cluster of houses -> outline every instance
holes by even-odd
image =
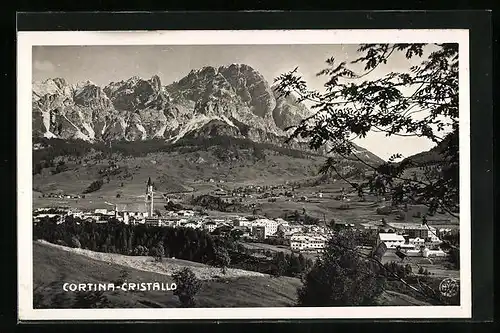
[[[439,248],[439,247],[442,242],[440,237],[452,231],[451,229],[447,228],[436,229],[435,227],[425,225],[402,223],[391,223],[385,225],[383,229],[385,229],[378,233],[377,244],[378,245],[383,242],[386,246],[388,250],[393,250],[397,249],[404,253],[408,256],[439,257],[447,256],[447,253]],[[391,232],[387,232],[388,227]]]
[[[271,185],[267,186],[251,185],[243,187],[239,187],[231,190],[227,190],[222,188],[218,188],[210,193],[220,197],[226,201],[233,201],[236,199],[248,198],[253,199],[275,199],[281,197],[288,198],[288,200],[295,199],[302,201],[306,201],[308,200],[307,196],[297,196],[293,189],[295,188],[285,185]],[[317,198],[323,198],[323,192],[315,192],[310,195]]]
[[[410,257],[444,257],[449,254],[438,248],[432,249],[433,245],[437,246],[442,243],[437,236],[431,237],[430,241],[419,237],[411,238],[406,234],[388,233],[378,233],[377,244],[384,243],[388,250],[398,250]]]
[[[120,221],[126,224],[138,225],[143,224],[151,226],[170,227],[181,227],[206,230],[211,233],[220,228],[230,231],[239,230],[241,236],[249,238],[255,241],[262,241],[269,238],[280,238],[286,240],[292,251],[301,252],[322,252],[326,245],[331,229],[314,225],[304,225],[287,221],[281,218],[273,219],[256,217],[234,216],[203,216],[192,210],[167,211],[163,216],[155,216],[143,211],[137,211],[118,210],[116,206],[113,210],[104,208],[88,211],[66,208],[38,208],[33,213],[34,223],[45,217],[58,217],[57,223],[63,223],[67,217],[74,217],[88,222],[105,223],[112,219]],[[447,229],[437,230],[433,227],[413,224],[395,223],[378,227],[368,224],[361,224],[362,229],[370,229],[377,233],[377,246],[383,242],[389,251],[399,249],[408,256],[421,256],[425,257],[446,256],[446,252],[436,248],[441,244],[441,239],[436,235],[451,231]],[[339,222],[336,226],[347,228],[354,227],[354,224]],[[388,227],[391,232],[386,232]]]
[[[303,252],[322,252],[326,245],[328,239],[327,235],[322,234],[318,233],[303,233],[299,232],[292,235],[290,241],[290,247],[292,251]]]
[[[211,233],[218,228],[235,229],[241,231],[241,235],[252,238],[256,240],[263,240],[270,237],[279,235],[288,239],[294,234],[305,230],[302,225],[291,223],[282,219],[271,219],[255,217],[235,216],[206,216],[198,214],[198,212],[191,210],[168,211],[162,216],[156,216],[144,210],[119,210],[116,205],[114,209],[101,208],[90,211],[83,211],[78,209],[58,208],[57,211],[51,208],[42,208],[34,210],[33,215],[33,219],[35,223],[39,222],[42,218],[51,218],[58,217],[58,223],[63,223],[67,217],[72,217],[80,219],[87,222],[106,223],[112,220],[119,221],[125,224],[167,227],[183,227],[197,229],[204,229]]]
[[[268,238],[275,237],[287,240],[292,251],[304,251],[321,252],[325,247],[331,229],[314,225],[304,225],[287,221],[279,218],[275,219],[263,218],[255,216],[247,217],[238,215],[232,216],[207,216],[191,210],[168,211],[162,215],[154,210],[154,196],[152,182],[149,178],[146,189],[145,204],[140,204],[135,207],[105,203],[114,206],[113,209],[102,208],[91,211],[85,211],[67,208],[44,208],[36,209],[33,213],[33,218],[35,223],[46,217],[52,218],[57,217],[57,223],[64,223],[67,217],[74,217],[87,222],[106,223],[112,220],[119,221],[125,224],[167,227],[182,227],[206,230],[211,233],[220,228],[228,231],[239,230],[241,236],[261,241]],[[381,243],[385,244],[388,250],[399,249],[405,251],[408,256],[445,256],[443,251],[429,249],[438,246],[442,242],[437,235],[438,231],[434,227],[403,223],[361,223],[360,228],[366,230],[370,230],[377,233],[377,246]],[[230,195],[250,195],[249,193],[259,193],[272,195],[272,190],[285,190],[285,186],[270,187],[251,186],[234,190]],[[335,229],[351,228],[357,230],[358,226],[353,223],[339,221],[335,223]],[[220,189],[218,195],[228,195],[224,190]],[[438,230],[442,234],[450,230]]]
[[[79,195],[59,193],[51,193],[47,194],[42,194],[41,197],[47,198],[66,199],[78,199],[85,198],[85,195]]]

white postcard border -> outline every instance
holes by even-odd
[[[166,31],[115,31],[111,32],[69,31],[18,32],[17,37],[17,92],[17,150],[18,254],[18,300],[19,320],[126,320],[247,319],[372,319],[392,318],[397,319],[426,318],[472,318],[471,275],[470,172],[470,114],[469,69],[469,30],[451,30],[274,30]],[[460,126],[460,241],[462,249],[460,256],[460,306],[392,306],[370,307],[327,307],[309,308],[297,307],[275,308],[207,308],[185,309],[178,308],[150,309],[33,309],[32,197],[32,46],[43,45],[218,45],[329,44],[394,43],[440,43],[459,42],[459,74],[460,94],[459,98]]]

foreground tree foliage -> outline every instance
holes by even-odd
[[[188,268],[186,267],[178,271],[173,274],[173,278],[177,286],[173,294],[178,297],[182,307],[196,307],[196,301],[195,296],[201,288],[202,284],[200,280],[196,278],[195,274]]]
[[[298,96],[298,100],[310,103],[315,113],[293,128],[289,141],[299,138],[308,140],[310,148],[326,150],[330,155],[321,171],[327,175],[334,174],[350,184],[362,200],[367,193],[382,197],[390,197],[392,206],[404,206],[410,204],[422,204],[428,207],[428,216],[442,211],[457,218],[459,213],[459,144],[458,44],[365,44],[358,49],[359,57],[349,62],[326,59],[327,67],[316,74],[327,77],[323,92],[308,89],[297,68],[276,78],[275,83],[276,90],[285,96],[292,94]],[[379,256],[376,252],[369,260],[352,249],[355,244],[349,244],[349,240],[338,234],[330,242],[322,259],[318,261],[304,279],[304,285],[299,291],[299,304],[305,306],[352,305],[371,305],[382,291],[379,277],[386,274],[414,292],[425,295],[427,291],[412,286],[396,273],[381,265]],[[401,160],[403,156],[397,151],[387,162],[375,165],[360,159],[354,141],[374,132],[382,133],[386,136],[421,137],[429,140],[436,146],[429,152]],[[341,174],[341,162],[351,160],[361,163],[370,171],[359,181]],[[370,75],[373,71],[380,70],[392,59],[399,56],[408,59],[408,68],[397,72],[388,72],[384,75]],[[450,250],[452,262],[459,262],[458,244],[443,240]],[[425,214],[422,218],[422,224],[428,224]],[[409,270],[400,270],[404,277]]]
[[[299,306],[363,306],[374,305],[384,289],[385,278],[369,259],[363,258],[354,250],[358,244],[355,235],[350,231],[335,232],[329,241],[322,256],[317,260],[312,268],[303,278],[303,286],[298,289]]]
[[[458,44],[369,44],[359,47],[359,57],[348,64],[331,58],[326,61],[328,67],[316,75],[328,77],[324,92],[308,90],[306,83],[297,73],[298,68],[277,78],[277,88],[284,96],[293,93],[299,95],[299,101],[309,101],[316,113],[296,126],[290,140],[300,137],[309,139],[310,147],[314,149],[325,147],[335,156],[358,161],[373,171],[366,181],[356,183],[349,181],[361,197],[366,192],[382,195],[390,195],[394,204],[419,203],[428,206],[431,214],[440,209],[457,217],[459,208],[458,102]],[[388,136],[410,136],[426,138],[437,144],[432,159],[406,159],[400,162],[394,162],[403,156],[396,152],[386,164],[372,165],[361,160],[355,153],[354,139],[366,137],[369,132],[380,132]],[[371,79],[370,73],[387,63],[401,52],[410,62],[419,57],[419,63],[401,72],[389,72],[384,76]],[[339,158],[328,158],[322,172],[338,172]],[[352,69],[362,65],[362,70]]]

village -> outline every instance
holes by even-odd
[[[189,228],[205,230],[209,233],[230,233],[237,236],[241,242],[269,244],[287,248],[290,252],[317,254],[322,252],[333,230],[350,229],[364,232],[370,235],[374,241],[363,245],[372,248],[384,242],[388,251],[401,251],[408,256],[421,257],[442,257],[448,254],[440,248],[441,238],[452,230],[447,228],[437,229],[433,226],[405,223],[388,222],[383,218],[379,220],[362,223],[352,223],[348,221],[336,220],[334,224],[329,226],[323,226],[315,224],[306,224],[296,220],[279,218],[270,218],[254,214],[233,213],[223,214],[216,212],[207,213],[205,210],[179,209],[168,210],[162,213],[154,208],[154,187],[150,178],[146,186],[145,203],[137,205],[135,209],[126,205],[113,204],[105,201],[103,205],[112,206],[88,210],[65,207],[51,208],[38,208],[33,211],[33,220],[35,224],[46,218],[56,219],[58,223],[63,223],[70,219],[81,221],[76,223],[106,223],[113,221],[130,225],[143,225],[155,227]],[[263,199],[273,198],[272,191],[278,190],[283,195],[290,199],[296,196],[284,186],[268,188],[250,186],[245,188],[237,188],[229,194],[219,189],[213,193],[218,196],[231,198],[253,196],[257,195]],[[297,200],[308,200],[304,196]]]

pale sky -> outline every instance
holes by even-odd
[[[135,75],[146,79],[158,74],[163,85],[167,85],[182,78],[192,70],[206,66],[217,67],[234,63],[247,64],[257,70],[272,84],[276,77],[298,66],[301,74],[311,89],[322,90],[327,77],[317,77],[315,74],[326,67],[325,60],[333,56],[339,61],[349,61],[356,58],[358,45],[176,45],[151,45],[147,46],[33,46],[33,81],[42,81],[50,78],[61,77],[71,84],[89,80],[102,87],[114,81],[125,80]],[[432,148],[432,142],[426,138],[402,137],[387,137],[380,133],[371,133],[366,137],[355,142],[383,159],[387,159],[396,152],[408,156]],[[367,79],[383,75],[391,71],[406,70],[411,66],[403,55],[396,54],[387,64],[371,73]]]

